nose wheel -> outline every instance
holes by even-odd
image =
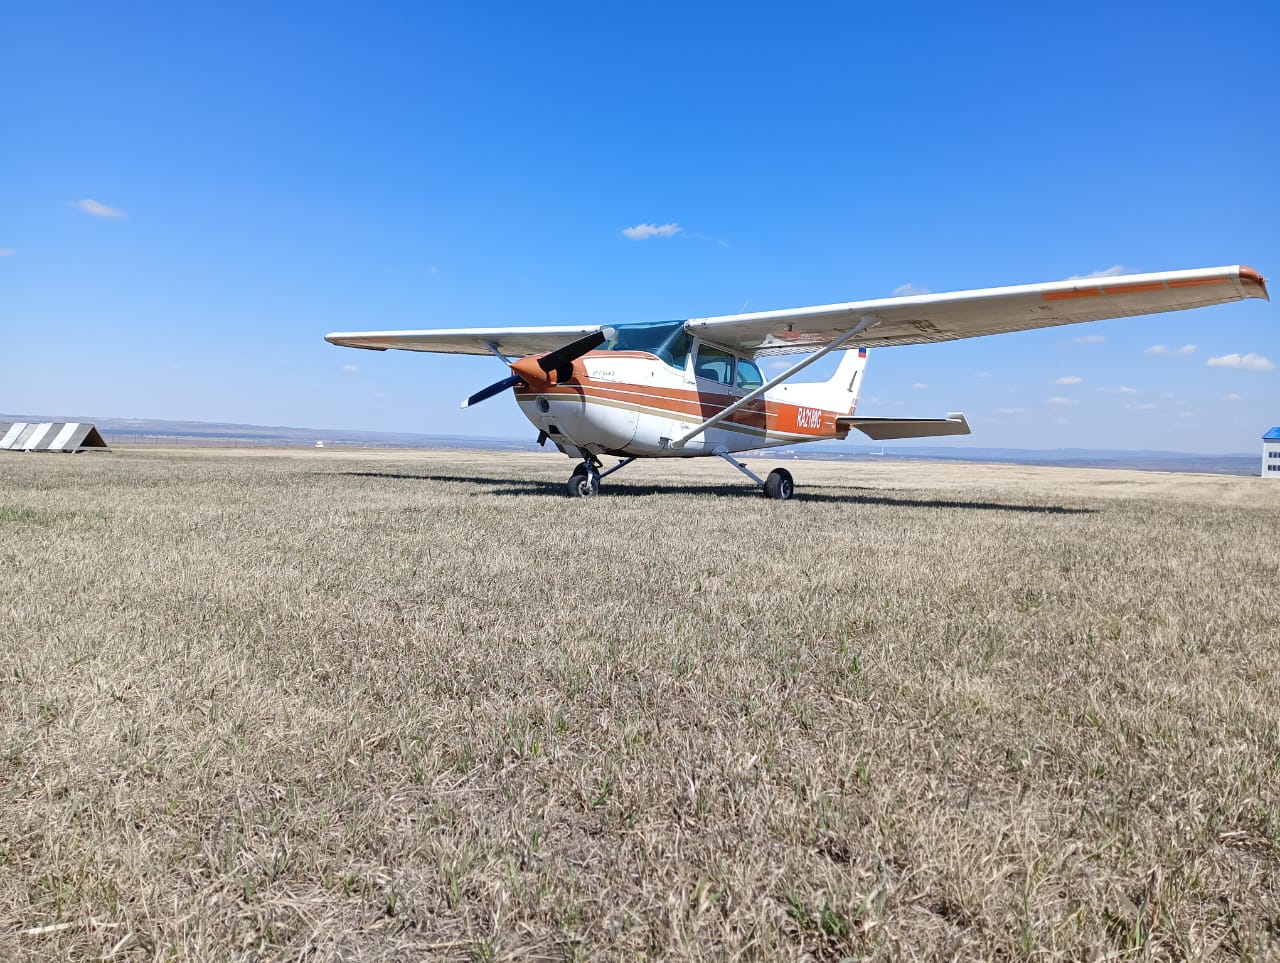
[[[628,457],[607,470],[601,471],[601,463],[582,449],[584,460],[575,469],[566,486],[567,494],[571,497],[590,497],[599,494],[601,479],[625,467],[635,460],[635,456]]]
[[[600,489],[600,474],[591,463],[585,463],[576,468],[573,474],[568,481],[566,490],[569,497],[591,497],[597,495]]]

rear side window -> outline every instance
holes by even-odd
[[[724,384],[731,384],[733,380],[734,356],[727,352],[705,345],[699,345],[696,358],[695,373],[698,378],[714,381]]]

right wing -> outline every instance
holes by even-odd
[[[884,440],[970,434],[970,428],[963,413],[950,413],[946,419],[912,419],[877,417],[842,416],[835,419],[840,428],[855,428],[874,440]]]
[[[510,357],[520,357],[553,351],[585,335],[602,330],[602,326],[561,325],[536,327],[507,327],[367,332],[339,332],[325,335],[325,340],[336,345],[373,350],[399,349],[435,353],[482,355],[491,354],[494,349]]]

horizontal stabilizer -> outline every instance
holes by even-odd
[[[970,429],[964,413],[951,413],[944,419],[901,418],[844,416],[837,418],[837,425],[842,428],[855,428],[874,440],[880,441],[897,439],[970,434]]]

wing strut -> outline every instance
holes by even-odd
[[[811,364],[838,348],[850,339],[878,323],[879,318],[872,313],[861,317],[855,326],[795,364],[782,373],[746,395],[670,443],[671,448],[681,448],[690,440],[707,430],[778,385],[783,383]]]

